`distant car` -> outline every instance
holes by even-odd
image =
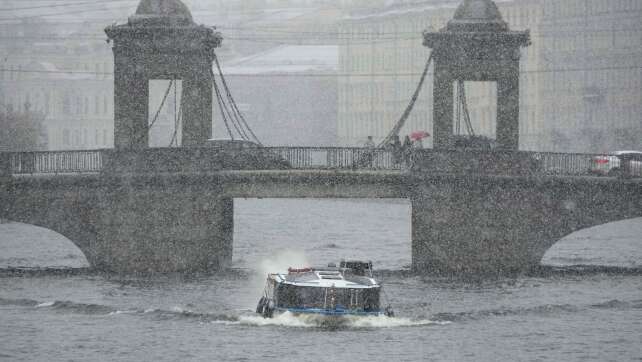
[[[592,157],[589,171],[594,174],[616,177],[642,177],[642,151],[617,151],[608,155]]]
[[[260,148],[261,146],[254,142],[248,140],[236,139],[210,139],[204,144],[208,147],[213,147],[231,149],[251,149]]]
[[[204,147],[216,149],[221,151],[225,154],[227,166],[232,169],[267,170],[277,169],[279,170],[292,168],[291,164],[283,157],[277,153],[255,142],[246,140],[236,139],[209,139],[204,145]]]

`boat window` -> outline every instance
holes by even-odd
[[[293,282],[301,282],[317,280],[319,278],[313,273],[306,273],[302,274],[290,274],[286,275],[285,279],[288,281]]]
[[[278,307],[287,308],[330,308],[333,304],[336,308],[349,309],[358,309],[366,311],[375,311],[379,310],[379,288],[358,289],[342,288],[305,287],[283,284],[278,286],[276,294],[276,302]]]

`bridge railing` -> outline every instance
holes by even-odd
[[[395,154],[389,150],[343,147],[267,147],[262,150],[275,154],[286,161],[293,169],[362,169],[385,170],[397,170],[401,169],[405,166],[401,154]]]
[[[549,153],[535,152],[532,157],[537,161],[539,172],[548,175],[592,175],[593,159],[599,155],[590,154],[564,153]]]
[[[0,175],[81,173],[112,172],[190,172],[243,169],[271,169],[275,167],[297,169],[372,170],[407,170],[430,173],[458,173],[508,175],[545,175],[582,176],[614,174],[609,165],[601,165],[595,160],[604,159],[604,155],[594,154],[486,151],[440,150],[422,149],[406,153],[380,149],[328,147],[268,147],[254,149],[220,150],[209,148],[151,149],[140,151],[125,151],[107,150],[0,153]],[[626,177],[642,177],[642,160],[621,159],[616,162],[620,172],[615,174]]]
[[[11,173],[16,175],[23,174],[45,174],[76,173],[89,173],[100,172],[102,168],[102,153],[99,149],[94,151],[52,151],[12,153],[10,157],[10,163]]]
[[[642,162],[634,159],[620,159],[599,154],[561,153],[514,151],[475,151],[453,150],[421,150],[414,153],[411,167],[414,171],[427,172],[452,173],[488,174],[499,175],[548,175],[571,176],[615,176],[630,178],[642,178]],[[610,158],[609,164],[599,165],[598,161]],[[613,170],[617,172],[608,172]]]

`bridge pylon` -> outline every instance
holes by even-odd
[[[434,73],[433,135],[435,148],[443,149],[452,148],[454,144],[453,129],[453,89],[455,81],[497,81],[497,112],[496,133],[498,146],[507,150],[517,150],[519,142],[519,72],[520,48],[530,45],[530,31],[510,31],[508,25],[503,19],[495,3],[491,0],[464,0],[456,11],[453,19],[449,21],[446,27],[436,32],[424,32],[424,45],[433,49]]]
[[[188,8],[179,0],[141,0],[135,14],[129,18],[127,24],[109,26],[105,30],[109,40],[113,42],[114,65],[114,105],[115,109],[114,140],[116,149],[136,149],[147,148],[149,144],[149,80],[156,79],[183,80],[183,91],[181,106],[183,123],[182,128],[182,146],[193,146],[201,144],[212,136],[212,86],[211,73],[214,51],[221,43],[222,37],[210,27],[195,24]]]

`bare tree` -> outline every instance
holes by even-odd
[[[11,106],[5,108],[0,110],[0,151],[13,151],[11,152],[45,150],[47,146],[43,123],[45,116],[41,113],[32,111],[30,105],[26,103],[23,111],[14,111]]]

